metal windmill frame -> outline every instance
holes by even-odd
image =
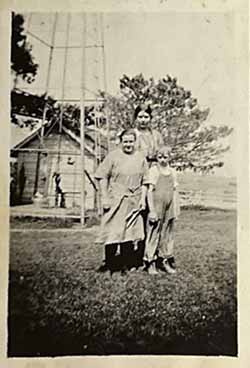
[[[40,140],[40,145],[37,151],[37,157],[35,181],[35,188],[37,188],[39,177],[40,155],[42,154],[44,146],[44,136],[46,120],[48,108],[48,101],[50,86],[54,49],[64,49],[63,71],[61,91],[61,98],[55,100],[60,103],[59,133],[58,142],[58,148],[55,153],[57,154],[57,160],[58,166],[60,161],[60,155],[64,154],[61,150],[61,137],[63,121],[64,102],[80,102],[80,142],[81,166],[81,215],[80,213],[81,224],[84,225],[86,213],[85,206],[85,177],[86,173],[85,166],[85,108],[87,102],[97,103],[101,100],[98,94],[90,90],[86,85],[86,49],[90,48],[101,49],[104,90],[105,94],[107,89],[106,66],[104,40],[104,26],[102,14],[96,14],[96,26],[95,30],[100,29],[101,43],[86,44],[87,22],[87,14],[82,12],[82,28],[81,26],[82,40],[81,45],[73,46],[69,44],[69,38],[71,14],[67,12],[66,33],[66,41],[64,46],[55,46],[55,37],[57,29],[58,19],[58,13],[54,13],[54,18],[50,43],[49,43],[33,32],[29,29],[33,13],[30,13],[26,30],[27,34],[49,48],[49,57],[44,94],[45,105],[44,103],[41,127]],[[66,73],[68,65],[68,56],[71,49],[81,49],[81,77],[80,94],[79,99],[65,99],[65,85]],[[98,113],[95,118],[95,168],[99,162],[98,157],[100,157],[100,137],[98,133],[99,123]],[[106,114],[106,124],[108,151],[110,146],[110,133],[109,120]],[[86,90],[92,92],[97,97],[93,99],[87,99],[85,94]],[[97,74],[95,77],[100,78]],[[102,99],[103,103],[106,100]]]

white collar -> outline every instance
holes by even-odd
[[[164,168],[159,165],[158,166],[159,172],[164,175],[170,175],[171,173],[171,168],[168,166]]]

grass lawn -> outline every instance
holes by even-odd
[[[93,243],[99,227],[94,226],[82,231],[58,231],[12,232],[10,246],[9,313],[8,325],[9,329],[8,356],[37,356],[131,354],[228,355],[232,356],[237,355],[236,243],[236,213],[232,211],[209,210],[205,211],[187,209],[182,211],[177,227],[176,242],[176,259],[179,272],[173,276],[162,273],[156,276],[151,276],[142,271],[132,272],[125,276],[115,272],[111,278],[109,273],[100,274],[96,272],[102,260],[102,247]]]

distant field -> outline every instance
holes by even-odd
[[[237,197],[236,178],[221,177],[213,175],[198,175],[189,173],[178,173],[179,185],[179,189],[182,200],[181,203],[185,205],[203,205],[209,207],[216,207],[226,209],[236,209],[237,203]]]
[[[181,189],[186,190],[201,190],[208,191],[212,193],[217,192],[221,193],[225,193],[236,194],[236,177],[225,177],[214,175],[201,175],[190,173],[178,173],[178,177]]]

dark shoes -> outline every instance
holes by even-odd
[[[103,263],[97,270],[98,273],[105,273],[109,271],[111,274],[111,275],[115,272],[116,272],[120,271],[121,275],[125,276],[127,274],[128,270],[128,268],[124,266],[122,267],[114,267],[114,265],[110,265],[106,263]]]
[[[98,273],[104,273],[110,270],[111,269],[107,266],[108,265],[104,263],[104,264],[100,266],[97,270]]]
[[[150,263],[144,265],[144,268],[139,268],[141,269],[148,272],[148,274],[153,275],[157,275],[158,273],[158,269],[163,271],[169,274],[175,274],[176,272],[176,266],[174,257],[164,258],[159,258],[156,262],[154,261]],[[121,274],[121,275],[125,276],[128,272],[130,270],[129,267],[128,267],[124,265],[118,269],[114,269],[110,264],[110,266],[105,263],[103,263],[97,270],[98,273],[104,273],[108,271],[112,273],[116,271],[120,270]]]

